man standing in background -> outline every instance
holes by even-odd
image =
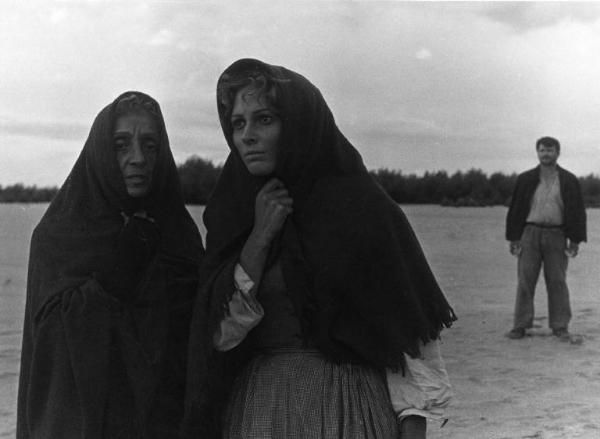
[[[573,174],[557,165],[557,161],[560,151],[560,144],[557,139],[550,137],[542,137],[536,143],[536,150],[540,164],[535,168],[520,174],[517,179],[506,220],[506,238],[510,243],[510,252],[518,258],[518,282],[513,329],[506,335],[512,339],[524,338],[526,329],[533,327],[534,309],[534,292],[542,264],[548,297],[549,325],[553,334],[563,340],[569,340],[568,326],[571,316],[568,288],[566,282],[566,273],[569,257],[574,257],[578,254],[579,243],[586,240],[586,215],[583,198],[578,180]]]

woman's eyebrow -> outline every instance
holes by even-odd
[[[133,137],[133,134],[128,131],[116,131],[118,132],[114,132],[113,136],[114,138],[121,137]],[[157,131],[151,130],[152,131],[147,131],[140,133],[140,136],[145,137],[158,137],[159,135]]]
[[[273,111],[272,109],[267,107],[264,107],[253,111],[252,113],[255,114],[263,112],[267,111],[265,112],[273,113]]]
[[[268,112],[272,113],[274,112],[271,108],[267,107],[262,107],[252,111],[251,114],[255,114],[267,111]],[[245,116],[242,114],[238,113],[234,113],[231,115],[231,119],[238,118],[242,118]]]
[[[127,131],[116,131],[118,132],[114,132],[113,136],[114,138],[121,137],[132,137],[132,134]]]
[[[156,132],[153,131],[149,132],[141,133],[140,137],[145,139],[149,139],[158,140],[159,136],[160,135]]]

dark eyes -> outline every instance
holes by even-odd
[[[256,117],[257,123],[261,125],[269,125],[274,122],[275,116],[268,114],[261,114]],[[233,130],[240,130],[244,128],[246,124],[246,120],[242,118],[234,118],[231,123]]]
[[[131,140],[127,138],[118,138],[114,140],[114,149],[117,151],[124,151],[129,148],[131,144]],[[151,139],[142,139],[142,145],[146,150],[153,151],[158,148],[158,144],[155,140]]]
[[[116,139],[114,143],[114,149],[118,151],[122,151],[123,150],[128,146],[129,142],[125,139],[121,139],[123,138],[119,139]]]
[[[234,119],[232,122],[232,127],[234,130],[238,130],[243,128],[245,124],[245,121],[242,119],[237,118],[239,119]]]

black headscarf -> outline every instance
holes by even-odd
[[[420,344],[436,339],[443,327],[448,327],[456,318],[434,278],[413,230],[399,207],[369,175],[358,152],[337,128],[333,116],[319,90],[304,77],[287,69],[251,59],[242,59],[229,66],[219,79],[218,90],[233,78],[257,72],[275,80],[277,111],[282,121],[282,130],[275,176],[281,180],[294,200],[293,213],[287,220],[272,253],[278,255],[287,287],[290,291],[307,340],[315,344],[324,355],[336,362],[356,362],[395,369],[404,367],[404,353],[418,356]],[[233,292],[232,269],[253,226],[255,196],[266,180],[249,174],[233,143],[230,116],[225,105],[218,98],[218,108],[222,128],[231,151],[204,214],[204,221],[207,228],[207,251],[203,271],[208,279],[198,300],[196,315],[204,315],[204,333],[213,334],[225,311],[225,306]],[[194,373],[211,349],[200,347],[194,329],[190,346],[191,361],[188,406],[194,405]],[[236,352],[251,351],[247,340],[227,355],[236,356]],[[196,395],[204,387],[198,383]]]
[[[165,362],[165,356],[189,328],[178,327],[173,319],[191,299],[189,292],[197,285],[197,269],[203,250],[200,233],[184,205],[177,173],[160,108],[153,98],[138,92],[127,92],[103,109],[96,118],[84,147],[70,174],[34,231],[31,242],[19,393],[18,438],[29,438],[33,433],[47,437],[100,437],[106,425],[107,401],[109,390],[111,357],[114,353],[112,334],[117,333],[125,357],[118,360],[127,370],[128,382],[136,400],[136,406],[151,404],[149,400],[156,391]],[[117,103],[133,94],[151,103],[160,134],[160,139],[150,192],[142,199],[134,199],[128,196],[114,149],[113,133]],[[161,234],[157,254],[146,270],[133,302],[125,306],[105,292],[94,277],[111,265],[111,256],[126,216],[141,209],[156,221]]]
[[[53,294],[78,283],[92,272],[99,271],[112,250],[115,240],[123,225],[122,213],[131,214],[134,210],[143,209],[157,222],[161,233],[160,252],[164,255],[196,262],[202,251],[202,244],[196,226],[184,205],[176,166],[171,152],[162,114],[159,105],[150,97],[138,92],[125,92],[101,111],[95,119],[84,147],[71,172],[36,228],[32,240],[32,251],[29,264],[35,264],[39,258],[36,251],[48,251],[42,258],[53,262],[54,268],[45,270],[42,280],[29,279],[29,289],[33,283],[40,284],[32,299],[35,310]],[[135,94],[155,103],[155,117],[160,135],[159,149],[149,194],[139,200],[128,195],[113,147],[113,135],[116,106],[124,97]]]

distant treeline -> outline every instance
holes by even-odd
[[[482,170],[472,169],[466,172],[458,171],[451,175],[444,171],[432,172],[426,172],[423,176],[409,175],[403,175],[401,171],[394,171],[385,169],[370,172],[394,200],[401,204],[439,204],[449,206],[480,206],[509,205],[518,174],[507,175],[497,172],[487,176]],[[600,207],[600,176],[591,175],[579,178],[586,207]]]
[[[58,191],[58,187],[43,188],[39,188],[36,186],[25,186],[22,184],[16,184],[4,187],[0,185],[0,203],[28,203],[47,202],[51,201]]]
[[[506,175],[498,172],[488,176],[481,170],[473,169],[466,172],[458,171],[451,175],[444,171],[427,172],[422,176],[411,174],[405,175],[400,171],[384,169],[369,172],[396,202],[403,204],[437,204],[453,206],[488,206],[509,204],[517,174]],[[184,197],[187,204],[205,204],[222,168],[194,155],[178,168],[182,184]],[[593,175],[579,178],[587,207],[600,207],[600,177]]]
[[[446,171],[427,172],[423,175],[405,174],[398,170],[380,169],[370,172],[373,176],[396,202],[403,204],[434,204],[452,206],[481,206],[508,205],[517,176],[517,174],[507,175],[497,172],[488,176],[482,170],[472,169],[466,172],[458,171],[450,175]],[[212,190],[223,168],[197,156],[192,156],[178,167],[184,199],[187,204],[206,204]],[[4,187],[0,186],[0,202],[49,202],[59,190],[55,187],[49,188],[27,187],[20,184]],[[600,207],[600,176],[591,175],[579,178],[587,207]]]

